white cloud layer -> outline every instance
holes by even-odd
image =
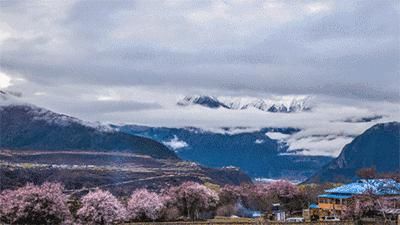
[[[279,132],[267,132],[266,135],[270,138],[276,140],[286,140],[289,136],[290,138],[290,135],[281,133]]]
[[[400,109],[398,104],[387,102],[360,102],[356,100],[340,99],[322,96],[314,97],[314,107],[310,112],[290,113],[271,113],[252,108],[245,110],[211,109],[200,106],[192,106],[180,107],[175,104],[183,96],[179,94],[165,93],[160,90],[154,90],[143,88],[124,88],[111,92],[106,89],[92,90],[89,86],[82,90],[77,87],[66,86],[61,89],[50,88],[39,94],[27,91],[23,93],[21,100],[59,112],[66,113],[73,116],[90,121],[99,121],[124,124],[138,124],[154,126],[179,127],[193,126],[217,133],[234,134],[246,132],[252,132],[264,127],[294,127],[302,130],[292,135],[287,135],[276,132],[269,132],[265,134],[270,138],[287,142],[290,146],[289,150],[305,149],[306,151],[297,154],[318,155],[326,155],[337,156],[344,145],[350,142],[354,136],[358,135],[377,122],[400,121]],[[382,115],[383,117],[370,122],[358,123],[343,122],[349,118],[358,118],[369,117],[373,115]],[[175,138],[168,142],[164,143],[174,149],[187,147],[185,143]],[[221,127],[232,127],[229,129],[221,129]]]

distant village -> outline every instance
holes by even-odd
[[[276,221],[299,222],[324,221],[339,221],[342,219],[352,220],[357,219],[369,221],[383,221],[389,224],[400,224],[400,183],[392,179],[361,179],[355,182],[342,185],[334,188],[326,189],[324,194],[318,195],[318,203],[311,203],[307,209],[303,209],[302,217],[287,217],[285,211],[280,208],[280,204],[274,205],[271,219]]]

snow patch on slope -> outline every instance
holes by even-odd
[[[179,140],[179,138],[175,135],[174,134],[174,138],[168,141],[163,141],[163,145],[164,144],[169,147],[175,151],[179,151],[178,150],[189,146],[185,141]]]
[[[55,113],[46,109],[30,105],[30,113],[33,117],[36,120],[40,120],[45,121],[50,124],[56,124],[62,126],[68,126],[77,123],[87,127],[90,127],[100,131],[107,132],[112,132],[116,130],[108,125],[97,122],[91,122],[85,121],[69,116],[62,114]]]

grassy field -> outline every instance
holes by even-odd
[[[266,221],[262,219],[238,218],[217,217],[217,218],[205,221],[192,221],[194,222],[187,221],[165,222],[152,222],[130,223],[126,225],[151,225],[149,224],[158,225],[215,225],[230,225],[228,224],[235,225],[277,225],[283,224],[292,225],[354,225],[354,222],[350,221],[330,222],[312,222],[296,223],[272,222]],[[370,225],[372,224],[367,224]]]

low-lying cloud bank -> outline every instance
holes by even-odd
[[[291,113],[271,113],[252,108],[244,110],[232,110],[223,108],[213,109],[195,105],[184,107],[176,106],[177,101],[182,98],[182,94],[166,93],[160,90],[140,88],[104,89],[81,89],[65,86],[67,87],[59,90],[52,88],[44,89],[42,93],[38,95],[28,89],[23,93],[21,100],[42,106],[58,112],[66,113],[90,121],[101,121],[106,123],[137,124],[153,126],[178,127],[186,127],[190,126],[202,128],[211,132],[231,134],[255,131],[264,127],[293,127],[301,130],[291,135],[270,132],[266,134],[270,138],[280,140],[289,144],[289,150],[297,154],[337,156],[344,145],[375,123],[400,120],[398,105],[393,103],[372,101],[368,102],[361,102],[324,96],[313,96],[313,106],[312,111]],[[177,150],[186,144],[174,139],[166,144]],[[369,118],[374,116],[374,120],[367,122],[359,122],[356,118]],[[17,83],[9,88],[18,87]],[[21,88],[24,82],[20,82]]]

